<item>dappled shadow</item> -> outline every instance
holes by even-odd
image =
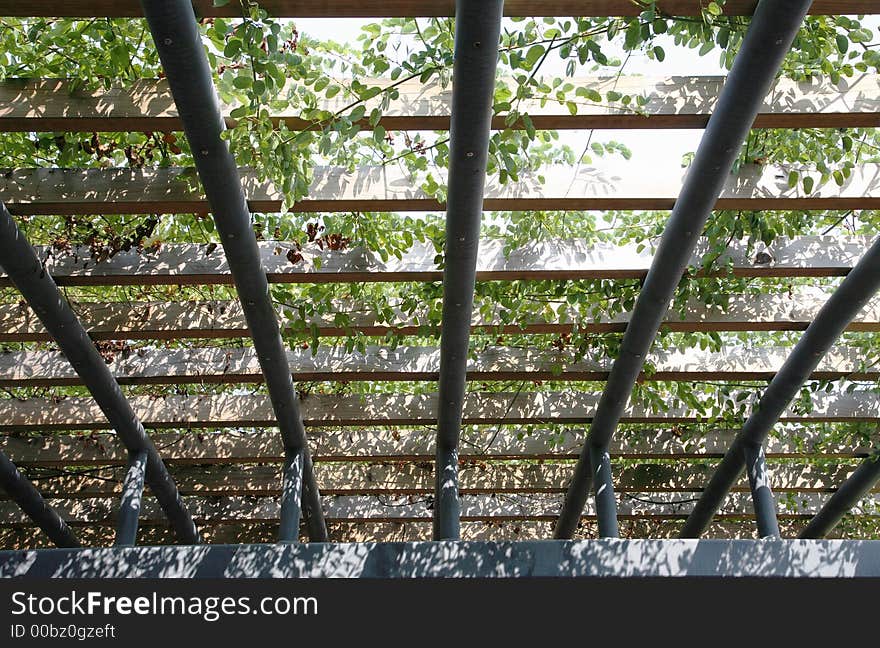
[[[20,551],[0,552],[0,577],[110,578],[143,577],[514,577],[541,576],[561,577],[726,576],[797,577],[863,577],[880,575],[880,541],[712,540],[605,540],[583,541],[443,542],[276,545],[229,545],[111,549]]]
[[[751,264],[754,268],[756,274],[762,269],[777,267],[787,267],[789,273],[801,276],[830,276],[845,275],[869,248],[874,238],[870,236],[810,236],[790,238],[782,237],[775,239],[770,246],[758,242],[751,254],[747,256],[745,245],[739,244],[730,247],[717,260],[722,264],[731,262],[736,266],[740,266],[739,274],[748,275],[746,268]],[[703,239],[698,245],[698,253],[705,249],[707,243]]]
[[[200,191],[192,187],[196,177],[194,169],[166,168],[95,168],[79,169],[39,168],[35,169],[2,169],[0,175],[0,189],[8,202],[10,211],[17,214],[75,214],[99,212],[106,214],[143,214],[159,212],[180,211],[195,213],[207,213],[208,207]]]
[[[2,85],[3,100],[0,104],[0,117],[8,127],[29,131],[122,130],[130,128],[148,130],[179,130],[176,106],[165,82],[151,79],[136,80],[123,87],[100,88],[96,90],[81,88],[72,91],[71,82],[65,79],[5,79]],[[58,97],[64,97],[64,101],[57,101]]]
[[[576,572],[585,565],[593,565],[605,575],[624,576],[714,576],[834,577],[867,576],[880,571],[880,565],[877,561],[880,541],[847,541],[741,540],[736,541],[716,540],[686,541],[651,540],[615,541],[603,540],[573,544],[571,554],[561,570]]]
[[[275,419],[268,397],[261,395],[226,393],[198,395],[135,396],[129,399],[140,420],[149,428],[257,427],[274,425]],[[421,425],[436,422],[437,394],[317,394],[313,393],[301,398],[301,411],[306,426]],[[598,393],[572,390],[561,392],[535,392],[503,393],[469,392],[464,401],[464,424],[558,423],[556,424],[590,423],[598,400]],[[0,421],[0,430],[11,431],[58,429],[106,429],[106,424],[92,398],[66,397],[58,399],[5,400]],[[810,412],[794,403],[780,418],[785,421],[844,422],[880,420],[880,403],[868,389],[850,392],[816,392]],[[629,405],[621,420],[626,423],[672,423],[701,421],[705,417],[682,401],[671,401],[667,410],[636,403]],[[738,392],[712,402],[730,411],[751,407],[755,392],[746,391],[746,399],[736,399]]]
[[[764,100],[756,120],[756,127],[790,127],[817,122],[816,115],[821,114],[825,125],[852,125],[852,113],[861,113],[861,125],[876,124],[874,116],[878,109],[877,100],[880,78],[873,74],[863,74],[847,78],[842,76],[835,85],[826,77],[814,77],[799,81],[783,78],[776,80]],[[621,78],[615,89],[624,94],[644,91],[648,102],[640,110],[648,116],[678,115],[677,127],[705,125],[713,109],[725,80],[724,76],[707,76],[689,77],[676,76],[661,78]],[[646,120],[646,127],[655,127],[650,120]]]
[[[811,192],[806,192],[801,182],[792,187],[788,181],[789,169],[767,167],[755,164],[748,164],[740,167],[738,174],[728,176],[718,201],[727,208],[750,209],[749,204],[755,205],[758,200],[762,208],[794,209],[816,209],[820,207],[828,209],[875,208],[880,204],[880,168],[876,165],[858,165],[840,186],[832,177],[823,183],[817,182]],[[810,169],[801,169],[806,175],[810,175]]]
[[[179,130],[180,126],[172,96],[164,80],[142,79],[122,87],[102,88],[92,91],[80,88],[72,93],[70,81],[59,79],[6,79],[1,88],[0,118],[8,129],[29,131],[104,130]],[[576,77],[568,80],[576,87],[588,87],[604,95],[613,90],[623,95],[644,95],[645,103],[636,111],[624,105],[587,102],[576,103],[579,117],[594,117],[589,123],[573,118],[558,101],[526,98],[519,106],[520,112],[530,114],[539,128],[593,127],[694,128],[705,126],[725,80],[725,76],[609,76],[605,77]],[[871,114],[877,114],[878,77],[871,73],[850,77],[841,76],[836,84],[824,76],[802,80],[777,79],[763,102],[755,125],[762,127],[877,125]],[[396,84],[396,98],[383,112],[382,122],[389,129],[446,130],[449,124],[452,89],[450,82],[445,86],[435,77],[423,83],[418,79]],[[284,121],[293,129],[303,128],[311,122],[302,118],[296,106],[272,114],[273,121]],[[330,99],[319,97],[318,109],[334,114],[344,108],[349,98],[338,96]],[[366,101],[367,114],[381,103],[381,95]],[[367,84],[386,88],[392,82],[382,79],[368,79]],[[235,105],[222,105],[221,110],[227,116]],[[494,127],[501,128],[505,120],[496,118]],[[52,101],[58,94],[66,97],[64,102]],[[291,85],[280,94],[296,92]],[[553,119],[545,126],[542,118]]]
[[[784,79],[777,80],[765,99],[761,112],[767,112],[772,108],[773,113],[784,113],[776,119],[782,120],[785,113],[797,112],[808,113],[823,113],[828,115],[854,113],[865,113],[870,118],[871,113],[876,113],[878,108],[877,103],[878,87],[880,80],[876,74],[861,74],[850,77],[841,76],[836,84],[832,84],[827,77],[815,77],[799,81]],[[829,126],[834,122],[830,119]]]
[[[429,199],[424,192],[411,177],[395,170],[390,172],[384,167],[360,167],[355,174],[338,167],[317,167],[314,172],[314,179],[309,191],[309,198],[306,202],[311,204],[310,209],[325,203],[335,205],[327,208],[336,211],[347,209],[346,205],[362,204],[366,199],[374,210],[390,209],[407,210],[429,208],[428,204],[436,205],[436,201]]]
[[[485,190],[485,208],[497,209],[563,208],[565,202],[572,200],[581,200],[593,198],[609,198],[626,197],[633,185],[627,175],[625,165],[604,162],[601,168],[585,166],[573,167],[554,166],[533,171],[525,170],[521,171],[517,180],[509,180],[503,185],[496,176],[487,176]]]
[[[37,247],[38,255],[60,285],[230,284],[232,280],[222,247],[212,244],[169,244],[157,249],[119,251],[108,259],[96,260],[88,247],[74,247],[66,251]],[[653,250],[650,243],[640,251],[637,246],[570,240],[537,241],[521,247],[506,251],[503,240],[481,240],[477,270],[479,279],[519,279],[642,278],[651,265]],[[383,262],[380,256],[361,247],[339,250],[323,249],[313,244],[303,245],[282,241],[260,241],[259,246],[261,261],[271,282],[369,281],[376,282],[436,280],[442,278],[442,268],[436,263],[437,251],[431,243],[416,243],[398,259],[394,256]],[[717,260],[719,266],[731,262],[737,276],[842,276],[848,272],[869,247],[873,236],[803,236],[793,238],[779,237],[769,247],[759,242],[751,246],[745,241],[732,241]],[[701,238],[690,261],[690,265],[701,266],[708,251],[708,242]],[[0,286],[9,282],[0,272]]]

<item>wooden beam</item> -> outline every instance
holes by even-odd
[[[64,252],[41,246],[36,250],[58,285],[232,285],[232,280],[222,249],[216,244],[165,244],[155,251],[122,251],[108,259],[96,261],[87,247],[76,247]],[[541,241],[505,252],[503,239],[486,239],[481,242],[477,273],[478,280],[643,279],[653,259],[653,250],[649,241],[643,246],[569,240]],[[342,250],[323,250],[312,243],[300,249],[293,242],[263,241],[259,243],[262,265],[272,283],[315,283],[435,281],[442,280],[442,271],[434,261],[438,253],[431,243],[416,243],[399,258],[393,257],[384,262],[378,254],[359,247]],[[869,247],[874,236],[803,236],[792,238],[780,237],[769,246],[749,246],[746,241],[733,241],[717,261],[740,277],[814,277],[846,275]],[[703,267],[709,246],[703,241],[690,261],[691,266]],[[0,272],[0,286],[10,286],[8,279]]]
[[[434,471],[432,462],[382,463],[319,463],[314,472],[322,495],[426,495],[433,492]],[[460,491],[465,494],[515,493],[564,493],[573,467],[571,462],[528,462],[467,462],[460,467]],[[179,467],[172,472],[182,495],[223,496],[279,497],[281,493],[281,463],[274,465],[218,465],[203,467]],[[615,489],[620,492],[701,492],[712,473],[714,463],[679,462],[665,464],[651,463],[618,467],[615,473]],[[55,475],[48,471],[28,471],[28,476],[44,497],[70,499],[120,496],[126,468],[119,466],[85,472]],[[832,492],[854,471],[855,466],[836,464],[824,465],[787,463],[778,465],[768,465],[772,489],[777,493]],[[748,481],[743,477],[734,492],[749,492]],[[880,492],[879,483],[872,492]],[[7,499],[1,491],[0,499]]]
[[[261,0],[260,4],[271,16],[303,18],[312,17],[334,18],[397,17],[440,17],[454,15],[454,0]],[[38,3],[24,4],[10,0],[1,0],[0,5],[0,16],[91,17],[142,17],[140,5],[136,0],[44,0]],[[591,17],[614,16],[637,16],[645,9],[641,4],[627,0],[543,0],[539,5],[532,0],[506,0],[504,10],[506,16],[578,16]],[[880,4],[875,0],[816,0],[809,11],[815,15],[880,13]],[[656,4],[659,11],[675,16],[698,16],[705,4],[698,0],[661,0]],[[213,0],[193,0],[198,17],[240,17],[240,10],[230,3],[215,8]],[[721,6],[727,15],[752,15],[757,0],[729,0]]]
[[[431,501],[427,496],[343,496],[323,497],[323,506],[328,520],[356,522],[374,520],[421,520],[431,517]],[[551,519],[557,515],[561,496],[554,494],[505,494],[501,495],[465,495],[461,496],[462,518],[472,521],[537,520]],[[212,497],[190,496],[185,499],[196,521],[227,522],[278,521],[279,503],[277,497]],[[670,519],[685,517],[693,505],[693,493],[620,493],[618,499],[619,515],[623,518],[649,519],[653,518]],[[117,498],[90,498],[86,499],[52,499],[52,505],[69,524],[106,524],[114,521],[118,511]],[[779,499],[779,513],[782,518],[807,518],[815,513],[828,496],[822,493],[800,493],[794,501]],[[753,515],[750,495],[746,493],[731,493],[718,517],[740,517]],[[33,524],[14,503],[0,500],[0,525],[28,525]],[[144,524],[166,524],[164,517],[152,497],[144,497],[141,518]],[[880,503],[880,495],[871,494],[852,510],[854,515],[876,516],[876,508]],[[594,516],[592,502],[587,505],[583,517],[590,518]]]
[[[267,396],[223,394],[198,396],[130,397],[130,403],[147,428],[258,427],[274,425],[274,415]],[[306,426],[423,425],[435,423],[436,394],[374,394],[362,395],[310,394],[301,399]],[[466,397],[463,423],[470,424],[558,423],[563,424],[589,423],[599,398],[596,393],[570,392],[471,393]],[[40,398],[0,400],[0,431],[15,431],[69,429],[106,429],[105,419],[91,398],[63,397],[57,400]],[[857,391],[844,394],[819,392],[814,396],[812,411],[806,412],[793,405],[781,418],[787,422],[875,422],[880,420],[880,404],[871,392]],[[709,415],[710,403],[704,414],[673,400],[666,411],[658,411],[638,404],[630,405],[624,417],[624,423],[667,423],[704,421]]]
[[[246,432],[161,432],[153,435],[167,463],[172,466],[251,464],[281,464],[285,455],[276,434],[272,429]],[[390,431],[381,429],[311,430],[309,437],[314,449],[314,460],[319,463],[417,462],[431,464],[434,451],[432,429]],[[113,435],[105,433],[71,435],[54,433],[3,437],[4,450],[21,468],[41,468],[125,466],[127,453]],[[522,434],[504,429],[487,429],[463,431],[460,458],[464,461],[482,462],[503,460],[562,461],[577,458],[583,432],[577,429],[555,430],[535,430]],[[653,430],[624,429],[612,445],[614,456],[622,460],[671,459],[711,460],[723,456],[735,434],[735,430],[712,430],[700,435],[683,435],[674,428]],[[856,439],[829,440],[821,429],[787,426],[767,441],[766,452],[771,459],[856,459],[868,456],[872,450],[870,443]]]
[[[366,542],[373,541],[385,542],[431,540],[431,521],[387,522],[364,522],[358,523],[337,521],[329,528],[332,541]],[[552,536],[552,521],[515,520],[506,522],[502,521],[463,522],[461,526],[462,539],[507,540],[545,540]],[[627,519],[620,521],[620,533],[622,538],[676,538],[681,526],[681,521],[660,519]],[[249,541],[252,536],[257,543],[264,537],[273,538],[268,533],[274,526],[270,523],[255,523],[248,525],[202,525],[206,542],[219,543],[224,538],[239,538],[233,542]],[[754,538],[754,520],[730,518],[717,521],[703,534],[702,538]],[[780,520],[783,537],[795,538],[806,522],[799,519]],[[597,537],[595,521],[583,520],[575,536],[576,539]],[[162,527],[146,527],[158,538]],[[6,528],[6,534],[13,531],[24,532],[26,528]],[[27,542],[20,542],[17,546],[34,546]],[[80,533],[80,537],[84,536],[84,528]],[[172,544],[166,540],[163,544]],[[105,527],[94,527],[99,530]]]
[[[209,207],[197,185],[194,170],[179,168],[126,169],[39,169],[15,169],[0,175],[0,193],[11,213],[22,215],[53,214],[96,214],[208,213]],[[519,181],[501,185],[496,177],[488,177],[484,203],[486,210],[598,210],[621,209],[670,210],[675,203],[686,171],[671,164],[657,165],[649,177],[633,174],[630,165],[603,159],[601,167],[545,167],[535,172],[522,172]],[[717,209],[790,209],[795,210],[880,209],[880,164],[865,164],[855,169],[841,187],[833,179],[816,186],[808,196],[800,183],[790,188],[785,170],[750,164],[742,168],[737,176],[731,176],[716,203]],[[297,212],[400,211],[437,211],[445,206],[420,189],[416,180],[397,167],[361,167],[353,173],[342,167],[318,167],[308,194],[291,208]],[[253,212],[278,212],[281,207],[281,195],[267,182],[260,182],[251,170],[242,169],[242,181]]]
[[[239,303],[234,301],[184,302],[117,302],[76,304],[74,308],[92,338],[98,340],[160,340],[245,338],[250,335]],[[790,295],[731,295],[726,309],[706,305],[698,299],[687,305],[683,318],[677,310],[669,310],[663,324],[664,330],[692,332],[719,331],[767,331],[804,330],[812,321],[829,293],[819,290],[798,290]],[[497,309],[489,316],[474,314],[472,332],[565,334],[577,330],[590,333],[623,332],[629,320],[629,312],[608,317],[602,316],[584,322],[575,308],[561,302],[551,304],[555,317],[549,321],[537,316],[520,324],[503,324]],[[434,329],[424,311],[408,316],[398,310],[393,319],[387,320],[372,312],[368,305],[339,303],[337,311],[350,317],[351,327],[340,327],[334,323],[334,312],[306,319],[307,326],[317,325],[320,337],[344,336],[354,332],[369,336],[384,336],[390,332],[405,335],[423,334]],[[23,304],[0,304],[0,342],[42,342],[51,340],[34,313]],[[880,298],[871,303],[848,327],[849,331],[880,332]]]
[[[0,131],[46,132],[51,131],[181,131],[175,104],[164,80],[136,80],[131,86],[92,90],[73,89],[69,81],[61,79],[6,79],[0,83]],[[536,129],[665,129],[704,128],[726,77],[718,76],[681,77],[619,77],[566,78],[575,87],[593,90],[605,96],[611,89],[624,95],[645,97],[647,101],[638,111],[606,102],[594,103],[577,98],[575,115],[560,102],[525,99],[518,104],[518,111],[529,115]],[[880,127],[880,75],[864,74],[834,83],[823,77],[806,81],[776,80],[754,124],[754,128],[803,128]],[[448,130],[451,107],[451,88],[434,79],[423,83],[416,79],[394,86],[398,96],[384,111],[379,123],[387,130]],[[297,109],[272,112],[272,119],[296,131],[315,127],[315,121],[303,118]],[[332,98],[319,100],[317,109],[332,114],[343,112],[352,99],[341,93]],[[365,78],[359,81],[369,87],[389,87],[389,79]],[[494,129],[506,129],[504,112],[493,117]],[[237,104],[221,105],[229,126],[235,123],[229,115]],[[366,102],[367,113],[381,102],[381,96]],[[374,125],[365,119],[358,123],[362,130],[372,130]],[[516,81],[504,78],[498,82],[514,88]],[[524,128],[521,120],[512,127]]]
[[[334,522],[329,526],[330,540],[336,542],[398,542],[431,540],[431,520],[423,521],[374,521],[357,523],[340,521]],[[463,540],[545,540],[552,535],[552,522],[529,520],[462,522],[461,529]],[[278,524],[272,522],[253,522],[249,523],[204,523],[199,526],[206,544],[272,543],[277,542]],[[680,530],[681,520],[641,519],[620,521],[621,538],[675,538]],[[0,526],[0,549],[33,549],[50,547],[38,528],[21,526]],[[723,539],[736,538],[752,539],[754,535],[754,521],[746,519],[729,519],[714,522],[702,537]],[[84,546],[108,546],[113,544],[113,527],[100,524],[80,527],[77,531]],[[164,527],[148,525],[139,527],[139,543],[144,546],[173,544],[174,540]],[[804,520],[781,520],[782,537],[795,537],[804,525]],[[579,539],[595,537],[594,522],[584,521],[575,537]],[[828,537],[840,537],[839,533]]]
[[[119,384],[234,384],[261,383],[265,380],[253,348],[206,347],[183,349],[135,349],[106,358],[111,371]],[[291,373],[297,381],[437,381],[441,349],[433,347],[367,347],[364,352],[347,352],[345,348],[322,345],[314,352],[301,348],[286,351]],[[791,348],[773,347],[748,349],[737,346],[711,351],[694,348],[683,350],[656,350],[648,359],[654,370],[640,374],[643,381],[719,381],[770,380],[790,354]],[[467,380],[474,381],[549,380],[566,381],[605,381],[613,362],[612,358],[578,359],[568,352],[553,352],[511,347],[487,347],[467,362]],[[0,354],[0,387],[39,387],[82,384],[82,380],[61,352],[55,351],[20,351]],[[825,355],[811,378],[815,380],[849,379],[870,381],[880,379],[880,367],[864,366],[864,350],[850,347],[835,347]]]

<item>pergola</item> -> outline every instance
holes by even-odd
[[[799,84],[775,78],[806,13],[880,13],[875,0],[728,0],[724,10],[754,17],[727,79],[628,80],[649,96],[646,118],[595,105],[577,112],[534,106],[535,128],[706,128],[688,173],[662,168],[649,180],[594,172],[575,179],[501,186],[486,174],[490,131],[504,123],[491,113],[502,15],[638,15],[644,8],[628,0],[573,0],[537,3],[514,0],[266,1],[259,4],[276,16],[456,16],[452,97],[411,83],[420,100],[382,117],[387,129],[450,129],[446,238],[442,269],[429,247],[416,245],[402,259],[383,262],[365,250],[325,251],[319,265],[292,261],[282,243],[256,241],[250,212],[278,210],[279,193],[237,165],[223,137],[229,107],[219,105],[196,17],[236,14],[210,1],[82,2],[0,3],[0,15],[145,16],[168,82],[72,96],[60,80],[7,81],[0,86],[0,130],[183,130],[190,145],[201,188],[177,181],[185,169],[15,169],[0,177],[0,266],[31,309],[0,307],[0,341],[55,341],[62,352],[28,351],[0,355],[0,384],[10,387],[85,385],[93,398],[4,400],[0,406],[0,429],[44,435],[6,436],[0,458],[0,483],[21,511],[2,509],[5,526],[41,529],[58,548],[0,550],[0,575],[53,576],[654,576],[659,575],[880,576],[880,541],[822,540],[880,481],[880,462],[864,448],[822,448],[827,458],[865,457],[854,471],[840,465],[818,475],[794,466],[768,470],[766,457],[803,455],[769,433],[779,421],[877,421],[880,416],[877,400],[863,394],[819,394],[809,415],[789,409],[803,384],[813,377],[876,380],[880,372],[834,344],[845,330],[880,331],[880,311],[869,303],[880,285],[880,240],[805,237],[780,241],[755,257],[734,241],[726,252],[735,274],[772,277],[845,276],[832,295],[804,292],[793,309],[772,296],[734,300],[723,313],[697,305],[683,320],[668,310],[686,268],[705,254],[700,236],[713,209],[867,209],[880,205],[877,168],[865,164],[842,185],[828,184],[808,194],[761,168],[730,173],[750,128],[877,126],[880,79],[867,74],[851,81]],[[470,354],[471,331],[504,329],[504,322],[482,320],[473,310],[476,281],[546,278],[642,278],[636,305],[625,317],[577,323],[581,330],[625,332],[618,358],[569,364],[559,376],[541,351]],[[269,283],[421,281],[443,279],[440,349],[401,348],[348,356],[326,348],[314,356],[285,349]],[[77,253],[48,260],[21,233],[13,215],[210,212],[222,246],[170,245],[155,253],[122,253],[99,263]],[[654,251],[560,240],[505,254],[495,243],[479,242],[482,210],[671,209],[671,216]],[[658,413],[629,402],[637,380],[769,380],[740,429],[714,432],[694,443],[668,435],[637,439],[614,436],[621,422],[667,423],[697,418],[686,406]],[[293,207],[299,211],[419,210],[443,207],[387,169],[359,169],[352,177],[326,167],[318,171],[310,196]],[[693,349],[658,355],[654,374],[642,370],[662,326],[684,331],[805,330],[794,349],[768,348],[758,357]],[[239,302],[214,303],[92,304],[74,313],[58,286],[234,284]],[[297,396],[294,380],[437,380],[435,395]],[[106,363],[95,340],[246,338],[253,347],[162,349]],[[463,424],[567,423],[576,429],[560,444],[498,432],[486,448],[467,441]],[[119,384],[242,384],[265,382],[268,396],[208,393],[155,399],[125,396]],[[468,380],[604,380],[603,392],[467,393]],[[42,485],[26,478],[16,467],[123,466],[124,483],[83,479]],[[206,544],[198,527],[245,519],[277,522],[277,543],[232,543],[220,533]],[[812,502],[798,539],[782,539],[771,483]],[[679,539],[620,539],[619,522],[687,516]],[[612,474],[615,456],[638,459],[722,457],[717,467],[692,466],[680,473],[649,464]],[[753,516],[759,539],[700,538],[718,515]],[[339,521],[384,523],[370,542],[336,542],[331,527]],[[99,520],[117,525],[114,546],[83,548],[75,530]],[[361,320],[354,327],[368,335],[419,331],[419,322]],[[136,546],[139,525],[170,526],[178,543]],[[619,493],[678,493],[697,492],[693,502],[622,500]],[[510,331],[565,333],[573,323],[561,320],[509,325]],[[192,428],[270,427],[258,436],[196,435]],[[399,535],[400,522],[433,522],[432,542]],[[89,447],[54,430],[114,430]],[[700,15],[697,0],[657,2],[670,15]],[[384,426],[436,425],[435,438],[381,431]],[[412,500],[389,508],[375,504],[380,497],[430,494],[431,506]],[[554,519],[553,537],[522,533],[523,524]],[[584,517],[597,519],[599,539],[573,539]],[[491,537],[499,522],[511,523],[525,540]],[[332,322],[316,322],[322,336],[344,335]],[[352,430],[307,436],[306,429],[325,426]],[[296,115],[277,115],[292,128],[309,126]],[[485,537],[461,530],[463,523],[488,527]],[[529,466],[508,470],[504,461],[533,459]],[[299,542],[302,520],[309,542]]]

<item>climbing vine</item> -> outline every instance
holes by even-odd
[[[398,131],[383,126],[383,118],[399,109],[408,83],[429,84],[441,91],[451,88],[454,25],[451,19],[388,19],[364,24],[356,43],[314,39],[294,21],[271,17],[255,2],[241,1],[241,17],[202,19],[199,23],[220,98],[230,117],[226,137],[239,163],[276,187],[284,199],[280,213],[254,213],[252,222],[258,239],[282,241],[290,264],[314,263],[322,251],[366,250],[385,263],[419,244],[433,246],[437,267],[443,266],[443,213],[304,213],[290,210],[306,196],[320,166],[338,166],[350,172],[365,166],[399,170],[420,190],[443,202],[449,151],[446,130]],[[662,63],[675,48],[715,58],[729,70],[748,25],[747,18],[724,16],[721,2],[707,2],[701,17],[669,17],[651,2],[639,16],[628,18],[529,18],[505,20],[499,45],[499,70],[493,109],[503,126],[491,134],[488,172],[501,185],[540,173],[548,165],[587,166],[603,158],[631,159],[631,150],[611,137],[590,137],[585,148],[574,148],[564,132],[537,129],[527,107],[553,105],[575,114],[587,105],[644,115],[648,97],[623,93],[612,84],[603,92],[576,81],[583,76],[623,77],[634,55]],[[414,283],[274,284],[271,290],[291,348],[338,344],[350,351],[365,351],[368,345],[433,345],[438,342],[442,292],[439,281]],[[163,76],[157,55],[143,20],[2,18],[0,22],[0,78],[65,78],[74,92],[132,85]],[[539,348],[558,354],[558,371],[578,359],[615,357],[621,334],[586,332],[577,323],[615,317],[632,309],[641,284],[637,279],[607,280],[479,282],[476,291],[476,313],[505,325],[570,320],[574,330],[562,335],[477,331],[472,339],[474,351],[495,346]],[[769,280],[735,276],[722,254],[732,242],[744,240],[751,254],[772,247],[777,238],[804,235],[874,235],[880,225],[877,212],[869,210],[816,212],[719,210],[707,223],[705,262],[688,270],[672,306],[680,314],[693,302],[725,308],[731,294],[791,294],[804,284],[832,289],[838,278]],[[736,171],[767,167],[783,172],[785,185],[809,193],[826,184],[845,185],[860,165],[880,161],[880,139],[875,128],[754,129],[741,150]],[[182,133],[157,132],[1,133],[3,167],[191,167],[192,157]],[[170,243],[218,243],[211,219],[202,214],[42,216],[20,219],[30,238],[62,256],[83,245],[98,262],[130,249],[146,252]],[[505,252],[557,239],[650,247],[661,233],[668,211],[563,212],[547,211],[486,213],[483,236],[503,241]],[[809,16],[782,67],[781,76],[805,84],[821,78],[840,85],[880,69],[877,26],[858,17]],[[708,424],[741,422],[765,383],[642,382],[633,398],[658,411],[685,405],[699,411]],[[157,287],[67,288],[72,301],[233,299],[229,287]],[[656,343],[659,349],[792,345],[798,333],[684,333],[663,330]],[[371,337],[353,330],[353,315],[368,313],[379,321],[419,319],[419,333]],[[433,391],[434,384],[333,383],[301,384],[303,391]],[[482,391],[598,390],[601,384],[548,381],[525,385],[483,382],[473,387]],[[867,382],[814,382],[807,384],[794,407],[807,411],[817,391],[874,389]],[[866,365],[877,362],[877,335],[849,332],[843,342],[863,349]],[[336,339],[321,338],[318,321],[330,322],[347,333]],[[166,387],[131,387],[132,391],[170,392]],[[6,303],[19,299],[11,290],[1,289]],[[72,387],[53,390],[59,396],[81,392]],[[12,398],[37,392],[12,389]]]

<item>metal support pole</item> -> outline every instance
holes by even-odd
[[[731,445],[696,504],[681,532],[682,538],[696,538],[704,531],[729,491],[745,467],[744,447],[762,445],[774,425],[832,345],[880,287],[880,238],[878,238],[850,272],[820,310],[767,388],[756,407]]]
[[[279,540],[283,542],[298,542],[301,514],[301,508],[300,503],[302,491],[303,461],[302,452],[292,457],[287,457],[284,464],[283,473],[281,509]]]
[[[434,540],[458,539],[460,534],[460,505],[458,493],[458,449],[466,384],[466,374],[487,161],[503,0],[456,0],[455,53],[450,137],[443,303],[437,414],[436,469],[433,533]]]
[[[624,335],[619,356],[614,363],[594,417],[565,499],[554,533],[554,538],[572,538],[592,487],[591,446],[607,449],[676,288],[681,279],[698,240],[773,80],[811,4],[811,0],[760,0],[732,69],[723,87],[671,215],[667,223]],[[597,501],[597,513],[602,519],[617,513],[598,510],[608,504],[616,507],[614,498],[605,490],[604,497]]]
[[[199,542],[199,535],[190,515],[180,497],[176,485],[156,449],[94,344],[54,282],[39,260],[34,249],[20,231],[5,206],[0,203],[0,263],[12,282],[21,293],[80,377],[122,442],[130,452],[147,452],[147,482],[182,543],[195,544]]]
[[[611,462],[607,447],[601,448],[590,444],[590,458],[595,488],[596,506],[599,536],[605,538],[612,538],[619,537],[619,533]]]
[[[765,454],[762,445],[745,445],[744,450],[744,459],[749,481],[759,538],[780,538],[780,533],[776,513],[776,503],[769,482]]]
[[[880,480],[880,453],[875,453],[863,461],[850,477],[846,479],[801,532],[798,537],[804,539],[820,539],[825,537],[841,520],[859,500],[870,493],[873,488]]]
[[[127,471],[124,481],[118,520],[115,546],[134,546],[136,541],[138,522],[143,494],[147,457],[145,452],[138,452],[130,455]]]
[[[17,468],[4,452],[0,451],[0,485],[6,491],[8,495],[23,511],[50,539],[56,546],[64,548],[74,548],[81,546],[71,530],[54,509],[50,507],[36,488]]]
[[[309,536],[312,541],[327,541],[327,532],[319,494],[308,450],[305,430],[275,310],[271,303],[267,278],[262,264],[245,197],[235,160],[221,134],[225,128],[210,68],[191,3],[187,0],[142,0],[142,5],[202,183],[253,340],[281,434],[287,460],[302,455],[303,473],[303,501],[309,512]],[[287,512],[284,517],[292,520],[299,513]],[[284,499],[290,507],[292,498]]]

